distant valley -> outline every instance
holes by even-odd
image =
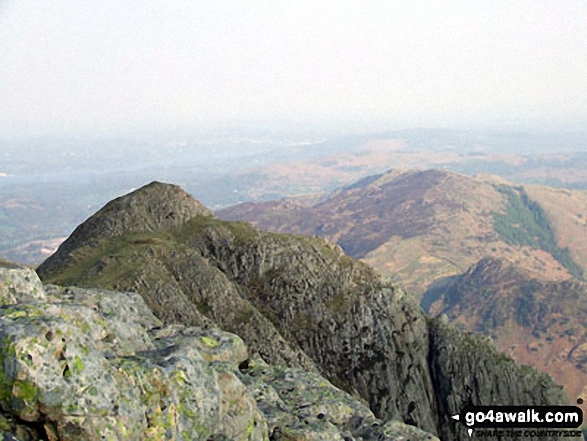
[[[2,140],[3,146],[0,156],[0,256],[30,264],[40,264],[47,256],[46,250],[51,249],[88,216],[111,199],[154,180],[179,183],[213,209],[249,201],[264,201],[299,195],[321,196],[365,177],[392,169],[435,168],[470,175],[482,173],[497,175],[514,182],[535,183],[560,188],[587,189],[587,135],[580,133],[527,133],[418,129],[382,133],[351,135],[313,134],[292,132],[264,133],[236,131],[146,136],[142,138],[35,139],[11,141]]]

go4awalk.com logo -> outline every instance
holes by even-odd
[[[452,416],[453,419],[465,425],[469,436],[486,436],[514,438],[541,437],[552,439],[582,436],[579,428],[583,422],[582,410],[575,406],[468,406],[458,414]]]

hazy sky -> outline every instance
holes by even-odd
[[[118,130],[181,124],[192,126],[275,123],[360,125],[364,123],[391,128],[422,126],[528,126],[585,128],[587,120],[587,4],[584,0],[424,1],[268,1],[32,0],[0,0],[0,136]]]

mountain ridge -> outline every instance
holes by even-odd
[[[446,171],[432,170],[390,171],[373,179],[365,178],[360,185],[347,186],[330,194],[322,201],[310,205],[298,204],[292,199],[259,203],[247,203],[221,210],[216,214],[224,220],[245,220],[264,230],[301,234],[319,235],[337,243],[353,257],[362,259],[385,275],[393,277],[415,295],[419,297],[436,278],[461,274],[473,264],[485,256],[504,257],[537,276],[561,280],[571,277],[570,271],[577,270],[573,261],[583,255],[576,248],[565,252],[568,241],[562,247],[557,239],[562,228],[543,231],[537,229],[528,233],[529,238],[537,231],[542,232],[549,245],[546,250],[529,242],[516,242],[504,234],[508,227],[510,232],[517,229],[518,219],[511,216],[511,200],[503,187],[516,196],[515,201],[528,200],[523,187],[508,186],[491,178],[473,178]],[[497,219],[502,220],[500,230],[496,229]],[[571,262],[570,270],[564,267],[564,262]],[[587,224],[582,234],[587,237]],[[533,212],[527,217],[532,220]]]
[[[487,404],[565,403],[564,393],[546,375],[521,367],[502,355],[483,338],[455,331],[437,319],[429,319],[404,291],[382,279],[368,266],[346,256],[338,246],[318,238],[258,232],[247,224],[221,221],[205,212],[177,225],[152,231],[137,230],[100,238],[88,247],[82,240],[78,249],[64,246],[38,270],[43,281],[61,284],[113,288],[138,292],[157,316],[167,323],[213,325],[241,336],[250,348],[274,365],[300,366],[320,372],[334,384],[367,401],[376,416],[383,419],[398,418],[445,438],[464,439],[468,437],[463,428],[450,422],[449,415],[459,412],[466,401]],[[478,388],[473,394],[448,377],[474,378]],[[443,369],[446,353],[453,364],[452,373]],[[126,197],[144,197],[140,189]],[[478,356],[470,357],[473,349]]]
[[[573,397],[582,397],[587,391],[581,345],[587,341],[581,318],[583,307],[578,298],[584,298],[585,284],[580,278],[587,268],[587,193],[536,186],[522,186],[489,176],[473,178],[439,170],[405,172],[395,171],[369,177],[331,193],[322,202],[304,205],[292,200],[243,205],[220,211],[219,216],[226,219],[243,219],[267,230],[321,235],[334,240],[382,273],[392,277],[420,299],[422,306],[433,315],[445,313],[463,329],[491,336],[500,349],[521,362],[530,364],[553,375]],[[533,315],[539,302],[542,321],[555,323],[551,332],[537,331]],[[408,236],[402,226],[411,219],[410,227],[424,231],[418,236]],[[569,325],[560,329],[558,324],[563,318],[558,311],[567,300],[572,307],[566,307],[564,315]],[[384,244],[369,242],[369,234]],[[460,296],[457,300],[449,295],[456,289]],[[404,182],[414,182],[418,185],[404,186]],[[443,296],[447,303],[443,307],[440,300]],[[468,304],[459,306],[461,299]]]

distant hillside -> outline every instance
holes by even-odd
[[[587,191],[561,189],[557,189],[541,186],[525,186],[524,188],[530,199],[536,201],[545,212],[556,239],[559,248],[568,248],[572,259],[584,272],[587,268]]]
[[[443,312],[469,330],[492,336],[499,348],[521,362],[531,364],[552,375],[575,397],[587,394],[587,376],[583,351],[587,346],[585,284],[579,281],[587,268],[587,193],[536,186],[520,187],[494,177],[473,178],[438,170],[391,172],[366,178],[333,193],[319,202],[294,199],[234,206],[219,212],[220,218],[246,220],[265,230],[319,235],[335,241],[350,255],[360,258],[413,293],[432,314]]]
[[[99,287],[138,292],[157,317],[166,324],[179,323],[204,327],[212,325],[239,335],[250,349],[274,366],[299,367],[322,374],[336,385],[365,401],[377,417],[386,420],[395,418],[420,427],[445,439],[465,440],[469,438],[463,427],[450,419],[466,404],[541,404],[566,402],[567,398],[548,376],[518,364],[501,354],[483,338],[455,330],[441,320],[427,318],[415,302],[399,288],[381,279],[370,267],[345,255],[339,247],[320,238],[259,232],[245,223],[220,221],[177,186],[153,183],[108,204],[76,229],[55,254],[37,269],[43,281],[70,286]],[[318,419],[330,418],[326,410]]]
[[[220,135],[216,132],[194,138],[186,134],[166,134],[156,140],[118,138],[56,139],[32,139],[3,143],[0,152],[0,256],[11,260],[38,265],[50,255],[75,226],[109,200],[156,179],[180,183],[186,190],[199,195],[206,205],[215,209],[249,201],[264,201],[300,195],[323,195],[367,176],[382,173],[389,169],[435,168],[471,175],[480,173],[497,175],[512,181],[587,190],[587,135],[583,133],[516,133],[452,130],[418,129],[401,131],[342,136],[288,132],[259,137],[246,131]],[[103,150],[108,148],[111,154],[104,156]]]
[[[532,278],[504,260],[484,258],[462,275],[437,282],[424,295],[424,305],[427,311],[433,315],[446,314],[452,323],[464,329],[490,335],[499,349],[520,362],[532,365],[553,376],[559,383],[564,384],[571,397],[587,397],[587,283],[574,280],[558,282],[546,282]]]
[[[474,178],[439,170],[405,172],[393,171],[367,178],[334,192],[320,202],[308,204],[304,200],[290,199],[261,203],[242,204],[219,211],[218,217],[228,220],[246,220],[262,229],[273,231],[318,235],[336,242],[351,256],[360,258],[404,286],[418,297],[438,278],[460,274],[483,257],[504,258],[537,277],[552,280],[562,280],[579,275],[587,269],[587,223],[581,221],[587,218],[587,192],[573,192],[574,239],[571,244],[566,234],[568,221],[558,213],[552,203],[540,205],[528,196],[542,194],[535,186],[528,190],[495,178]],[[569,192],[563,189],[550,192]]]

